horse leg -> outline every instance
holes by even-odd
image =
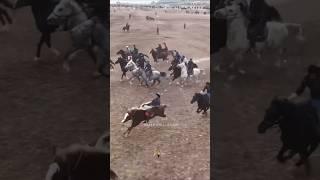
[[[282,163],[286,161],[285,156],[284,158],[284,154],[288,149],[288,147],[284,145],[283,144],[277,156],[277,160]]]
[[[38,61],[40,58],[41,50],[42,46],[45,41],[45,37],[44,33],[42,33],[38,44],[37,47],[36,56],[34,57],[34,61]]]
[[[78,53],[78,51],[82,50],[78,48],[74,48],[71,50],[67,53],[66,52],[65,60],[63,64],[63,68],[68,72],[70,71],[70,63],[73,59],[76,53]]]
[[[308,153],[306,149],[301,152],[299,152],[300,158],[300,160],[294,165],[299,166],[300,166],[305,163],[308,157]]]
[[[52,53],[56,55],[56,56],[60,56],[61,52],[56,49],[52,47],[51,42],[51,32],[43,32],[44,38],[44,40],[46,44]]]

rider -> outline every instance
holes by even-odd
[[[181,57],[181,56],[178,51],[175,50],[176,53],[175,58],[176,61],[180,61]]]
[[[205,93],[206,91],[206,93],[209,97],[210,98],[211,93],[211,89],[210,82],[206,82],[206,84],[203,89],[202,92],[203,93]]]
[[[316,109],[318,117],[319,119],[320,117],[320,67],[314,65],[310,65],[308,68],[308,72],[306,76],[304,78],[301,84],[296,91],[296,92],[291,94],[288,99],[290,100],[296,97],[301,95],[307,87],[309,88],[311,97],[311,102],[312,106]],[[316,129],[320,137],[320,129],[319,125],[314,126],[319,128]]]
[[[158,47],[156,48],[157,52],[157,56],[159,57],[161,50],[162,52],[162,48],[161,44],[158,44]]]
[[[143,106],[148,105],[146,106],[151,106],[151,108],[146,109],[146,116],[148,117],[152,117],[153,115],[154,114],[150,111],[152,107],[159,107],[161,104],[160,97],[160,93],[156,93],[156,98],[155,98],[149,103],[143,105]],[[146,120],[143,122],[145,123],[148,121]]]
[[[193,61],[191,57],[187,65],[187,69],[188,67],[187,71],[188,75],[193,75],[194,62]]]
[[[151,65],[149,61],[145,61],[146,65],[145,63],[145,70],[148,80],[150,80],[152,73],[152,69]]]
[[[267,16],[269,5],[264,1],[266,0],[252,0],[249,7],[249,17],[248,34],[248,38],[250,42],[250,49],[255,49],[255,42],[260,41],[261,41],[265,38],[264,35],[266,23],[268,21]]]

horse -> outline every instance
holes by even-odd
[[[166,117],[165,111],[166,105],[161,105],[158,107],[152,107],[148,110],[148,114],[147,111],[147,110],[143,108],[134,107],[130,109],[125,113],[124,117],[121,122],[121,123],[125,123],[130,120],[132,120],[132,124],[131,125],[124,133],[125,136],[125,134],[129,135],[129,134],[133,128],[137,126],[143,121],[148,121],[151,119],[152,119],[157,116],[164,117]]]
[[[46,174],[45,180],[66,180],[70,179],[85,180],[89,179],[104,180],[106,179],[109,173],[107,169],[107,163],[110,159],[110,151],[108,147],[109,141],[109,135],[105,134],[99,138],[95,146],[84,145],[80,144],[73,144],[65,148],[56,148],[54,153],[55,155],[54,162],[51,163],[48,170]],[[110,173],[114,179],[117,179],[117,175],[110,169]]]
[[[197,101],[198,107],[196,111],[197,113],[201,113],[199,112],[203,111],[203,114],[206,114],[208,109],[210,108],[210,100],[208,95],[207,94],[195,93],[190,103],[192,104]]]
[[[74,55],[81,50],[87,50],[87,51],[94,61],[97,67],[97,71],[93,73],[96,76],[104,75],[107,76],[109,71],[106,69],[107,65],[107,54],[106,56],[108,46],[107,41],[107,31],[103,24],[99,22],[98,18],[92,18],[88,21],[88,16],[81,6],[74,0],[61,0],[56,6],[52,12],[47,19],[48,23],[53,24],[60,25],[64,24],[68,29],[71,29],[71,36],[73,44],[73,48],[65,55],[66,59],[63,64],[64,69],[68,72],[70,71],[70,63]]]
[[[168,56],[171,55],[173,58],[174,54],[172,53],[174,53],[171,49],[170,51],[166,50],[162,51],[158,53],[159,52],[157,52],[152,48],[149,53],[151,54],[154,60],[154,62],[158,62],[158,59],[162,59],[163,61],[168,60]]]
[[[133,76],[129,78],[129,83],[132,84],[132,80],[135,78],[137,78],[140,82],[140,77],[142,77],[143,81],[141,81],[141,85],[144,81],[147,87],[149,86],[146,74],[144,70],[140,68],[135,64],[133,60],[131,60],[126,64],[125,69],[131,71],[132,75]]]
[[[41,34],[40,39],[37,45],[36,52],[36,54],[34,58],[34,62],[40,60],[41,54],[41,50],[44,43],[45,43],[50,50],[55,56],[59,56],[61,53],[56,48],[52,47],[51,38],[51,34],[57,31],[58,31],[59,26],[57,25],[53,25],[48,23],[47,20],[48,17],[53,10],[56,5],[58,4],[59,0],[31,0],[27,1],[23,0],[18,0],[15,5],[14,9],[17,9],[22,8],[27,6],[31,6],[32,13],[35,20],[36,26],[36,27]]]
[[[227,39],[226,46],[229,50],[235,54],[235,61],[228,67],[234,67],[235,64],[241,60],[243,55],[250,49],[249,41],[247,37],[248,28],[247,23],[249,20],[246,15],[246,6],[242,3],[237,3],[236,1],[232,1],[229,5],[219,9],[214,12],[214,18],[226,19],[228,24],[227,29]],[[284,56],[284,51],[286,47],[286,43],[289,37],[289,30],[293,29],[295,37],[298,41],[304,41],[303,35],[302,28],[300,24],[289,23],[285,23],[280,21],[278,16],[274,17],[269,17],[269,21],[266,23],[266,33],[267,31],[266,39],[260,42],[256,42],[257,56],[260,60],[262,51],[267,48],[280,50],[278,56],[280,57],[280,61],[282,61]],[[246,73],[243,69],[238,71],[242,73]],[[270,16],[278,14],[277,13],[273,13]],[[277,11],[274,8],[273,11]]]
[[[127,60],[122,57],[118,57],[118,59],[115,63],[115,64],[119,64],[122,72],[121,80],[124,78],[122,77],[127,77],[126,74],[128,70],[124,67],[127,65]]]
[[[146,16],[146,20],[154,21],[155,19],[155,18],[148,16]]]
[[[297,153],[299,153],[300,159],[296,164],[297,167],[305,163],[310,155],[312,154],[317,147],[319,143],[319,132],[315,127],[319,127],[319,121],[316,110],[312,106],[310,103],[295,104],[287,99],[283,98],[275,97],[272,101],[269,107],[265,113],[264,120],[259,124],[258,129],[258,133],[262,134],[266,132],[270,128],[276,125],[280,127],[281,131],[281,136],[282,146],[277,156],[278,162],[284,162],[289,159],[293,157]],[[292,150],[291,151],[288,156],[283,156],[288,150]]]
[[[126,31],[129,32],[130,28],[130,25],[128,24],[125,25],[127,26],[123,26],[122,31]]]
[[[128,59],[128,53],[121,49],[115,54],[120,55],[122,55],[120,56],[124,59]]]
[[[199,77],[204,71],[201,69],[197,68],[193,68],[193,75],[190,75],[188,74],[187,65],[186,66],[187,62],[185,61],[181,63],[176,66],[179,67],[181,71],[181,75],[180,77],[183,83],[185,83],[188,78],[195,77],[197,83],[198,79],[199,81]]]

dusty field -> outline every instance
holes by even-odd
[[[106,115],[107,111],[106,102],[106,90],[107,84],[105,78],[97,79],[93,79],[91,74],[94,69],[94,64],[87,54],[79,55],[72,65],[72,70],[69,74],[62,71],[62,57],[55,57],[45,47],[43,51],[43,56],[41,61],[37,62],[33,61],[36,45],[40,35],[35,28],[30,8],[24,8],[16,11],[14,15],[15,21],[9,33],[0,33],[1,48],[0,59],[0,119],[1,123],[0,132],[0,180],[16,180],[20,179],[29,180],[40,180],[44,179],[49,163],[53,160],[53,146],[64,147],[72,143],[89,143],[96,140],[103,132],[106,127]],[[53,43],[63,54],[66,49],[70,48],[69,35],[65,33],[57,33],[52,37]]]
[[[302,23],[307,40],[305,44],[302,48],[297,45],[292,43],[288,50],[289,56],[288,63],[282,68],[278,69],[273,66],[274,58],[270,55],[265,56],[263,64],[255,59],[248,57],[244,63],[244,65],[249,72],[246,76],[238,76],[234,81],[228,81],[229,73],[216,73],[214,81],[215,83],[215,106],[214,127],[213,131],[215,138],[214,146],[213,150],[215,155],[213,159],[214,163],[214,179],[220,180],[292,180],[296,179],[303,180],[305,179],[312,180],[320,179],[320,174],[318,170],[320,166],[319,149],[315,154],[311,156],[312,173],[310,177],[306,177],[305,171],[303,167],[299,168],[294,167],[294,163],[297,159],[291,160],[284,164],[279,164],[275,157],[280,147],[280,133],[275,129],[270,130],[264,135],[257,134],[257,126],[263,119],[265,111],[274,96],[279,95],[287,96],[296,89],[302,79],[307,67],[310,63],[315,63],[319,62],[319,50],[320,14],[316,12],[320,4],[315,0],[304,2],[296,0],[292,0],[278,5],[273,1],[285,20],[285,21],[290,22]],[[217,59],[221,58],[218,54]]]
[[[116,70],[111,73],[111,101],[110,118],[111,122],[110,126],[111,130],[111,168],[124,180],[140,180],[144,179],[153,180],[185,179],[202,180],[209,180],[209,174],[210,151],[209,142],[210,126],[209,115],[205,117],[195,113],[196,105],[191,105],[190,102],[194,93],[200,91],[205,82],[182,88],[175,85],[169,86],[168,80],[164,79],[160,85],[150,88],[138,86],[136,81],[131,87],[127,81],[120,82],[120,70],[118,65]],[[197,64],[206,71],[206,75],[202,79],[208,82],[209,78],[209,58],[210,49],[209,16],[199,15],[190,15],[170,13],[171,14],[158,13],[159,19],[160,35],[156,36],[156,26],[155,22],[145,20],[145,15],[154,16],[154,12],[150,11],[131,11],[133,17],[129,22],[127,10],[117,11],[111,14],[111,55],[114,61],[117,56],[115,53],[126,46],[135,44],[139,50],[147,54],[151,48],[155,48],[159,43],[166,42],[169,49],[176,49],[188,57],[192,57],[196,61],[201,58],[206,58],[208,59]],[[143,102],[151,100],[156,92],[164,93],[161,97],[161,102],[170,106],[166,110],[167,118],[161,118],[157,117],[149,122],[151,124],[157,124],[160,126],[147,126],[141,125],[135,128],[127,138],[121,136],[130,124],[130,122],[123,126],[120,122],[127,108],[140,105]],[[154,64],[152,59],[152,65],[161,71],[167,72],[169,64],[162,62],[159,64]],[[122,27],[127,21],[132,27],[130,33],[122,32]],[[161,153],[160,158],[154,157],[154,151],[158,148]],[[183,22],[187,22],[187,30],[183,29]]]

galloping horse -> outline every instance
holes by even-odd
[[[71,31],[71,36],[73,43],[73,49],[68,52],[66,56],[66,59],[63,65],[64,69],[69,72],[70,70],[70,63],[73,56],[79,51],[85,49],[93,59],[95,61],[97,68],[97,72],[93,72],[97,75],[101,74],[107,76],[108,76],[107,63],[107,59],[106,55],[107,49],[107,31],[103,24],[99,22],[98,18],[93,18],[89,20],[87,15],[83,8],[78,4],[76,0],[61,0],[50,15],[49,14],[48,21],[49,23],[58,25],[65,24]],[[97,54],[95,54],[95,47],[96,49]]]
[[[130,29],[130,25],[129,24],[125,24],[127,25],[123,27],[122,30],[123,31],[127,31],[128,33]]]
[[[148,114],[152,114],[151,116],[147,115],[147,112],[146,110],[142,108],[134,107],[130,109],[126,112],[122,121],[120,122],[124,123],[130,120],[132,120],[132,124],[131,125],[124,133],[125,136],[125,134],[129,135],[129,134],[133,128],[137,126],[143,121],[148,121],[153,118],[157,116],[164,117],[166,117],[165,112],[166,105],[162,105],[158,107],[150,107],[152,108],[147,111],[149,112]]]

